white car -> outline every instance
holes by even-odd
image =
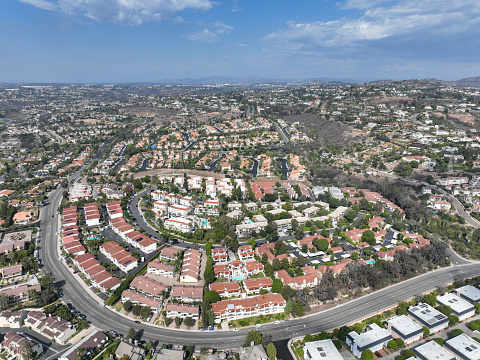
[[[261,325],[260,324],[256,324],[255,327],[255,328],[259,328]]]
[[[238,331],[238,328],[234,328],[233,330],[234,332]]]

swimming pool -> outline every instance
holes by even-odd
[[[243,280],[244,278],[244,276],[237,276],[232,278],[234,279],[232,280]]]
[[[376,261],[372,259],[372,260],[365,261],[365,263],[370,264],[372,265],[376,263]]]

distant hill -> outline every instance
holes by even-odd
[[[462,79],[454,82],[456,86],[476,87],[480,87],[480,76],[476,76],[478,77],[471,77]]]

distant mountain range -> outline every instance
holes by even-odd
[[[365,83],[388,83],[394,81],[403,81],[397,79],[381,80],[370,78],[330,78],[322,77],[306,79],[280,78],[252,77],[236,77],[214,76],[207,76],[209,77],[176,79],[164,79],[159,81],[132,83],[117,83],[120,85],[139,85],[144,84],[167,85],[248,85],[273,84],[293,84],[316,83],[350,84]],[[403,80],[406,81],[413,81],[435,83],[445,85],[467,87],[480,87],[480,76],[476,77],[470,77],[455,81],[446,81],[433,78],[418,80]],[[0,83],[0,88],[6,88],[10,86],[51,86],[55,87],[60,86],[65,86],[65,83],[22,83],[12,84]],[[80,86],[80,83],[75,84]]]
[[[175,85],[208,85],[229,84],[233,85],[246,84],[275,84],[296,83],[319,82],[342,83],[356,83],[372,81],[375,79],[365,79],[343,78],[323,78],[323,77],[308,79],[278,78],[250,77],[235,77],[213,76],[205,77],[193,79],[192,78],[180,79],[166,79],[156,82],[156,84]]]

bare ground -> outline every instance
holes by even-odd
[[[312,114],[303,114],[301,115],[296,115],[285,117],[284,120],[291,122],[299,122],[301,130],[307,133],[309,133],[311,129],[315,130],[319,139],[324,141],[328,140],[337,143],[348,141],[353,141],[361,137],[361,133],[349,126],[340,122],[335,119],[328,120],[323,116]]]

